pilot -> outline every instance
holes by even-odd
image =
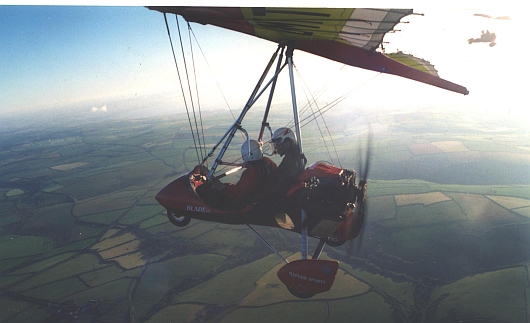
[[[246,168],[237,183],[222,183],[219,181],[213,182],[213,188],[219,191],[225,199],[223,209],[240,209],[255,202],[260,198],[262,189],[266,186],[276,170],[277,166],[271,159],[263,156],[261,144],[257,141],[252,139],[244,142],[241,148],[241,154]]]
[[[290,129],[286,127],[281,127],[274,132],[271,140],[274,146],[275,152],[284,158],[278,167],[267,188],[265,194],[271,199],[276,199],[284,196],[296,180],[303,170],[303,166],[299,148],[295,133]]]

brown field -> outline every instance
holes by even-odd
[[[65,171],[80,167],[89,164],[86,162],[74,162],[76,163],[63,164],[50,167],[52,169],[61,171]]]
[[[525,216],[530,217],[530,207],[526,207],[522,208],[514,209],[512,211],[516,212],[521,215]]]
[[[142,266],[148,261],[142,258],[142,253],[136,250],[142,241],[133,234],[129,232],[112,238],[103,238],[90,249],[96,250],[103,259],[115,261],[123,268],[127,270]],[[110,237],[118,231],[116,230],[110,230],[105,235],[105,237]]]
[[[105,260],[128,254],[134,251],[136,251],[141,241],[138,239],[136,239],[123,244],[117,246],[113,248],[104,250],[105,251],[99,251],[100,256]]]
[[[434,154],[439,153],[443,153],[443,152],[440,148],[436,146],[431,143],[422,143],[420,144],[416,144],[408,145],[408,147],[413,154],[415,155]]]
[[[109,249],[117,245],[123,244],[137,239],[137,238],[134,234],[130,233],[126,233],[113,238],[111,238],[103,239],[98,242],[90,248],[97,251],[101,251]]]
[[[101,237],[100,241],[101,241],[108,238],[112,236],[118,232],[119,232],[119,229],[110,229],[102,236],[104,237]]]
[[[436,203],[445,201],[449,201],[452,199],[447,196],[441,192],[429,192],[431,193],[413,194],[396,195],[394,196],[397,206],[400,206],[416,204],[422,204],[425,206]]]
[[[459,141],[440,141],[431,143],[440,149],[444,152],[461,152],[468,151],[470,150]]]
[[[530,206],[530,200],[520,198],[504,196],[500,196],[486,195],[486,197],[490,199],[496,203],[506,208],[511,210],[512,209],[525,207]]]
[[[117,262],[120,266],[127,270],[135,268],[140,267],[146,264],[147,260],[146,259],[142,259],[142,253],[140,252],[134,252],[136,253],[129,254],[116,258],[112,259],[112,260]]]

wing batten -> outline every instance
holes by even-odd
[[[353,42],[351,44],[370,51],[375,51],[381,44],[386,33],[391,31],[402,18],[412,13],[412,10],[373,9],[355,9],[352,14],[351,20],[344,26],[352,31],[361,33],[369,25],[371,28],[370,32],[365,34],[369,40],[364,44]]]

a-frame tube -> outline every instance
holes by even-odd
[[[211,168],[207,176],[207,179],[210,179],[213,175],[221,159],[224,155],[230,143],[234,136],[236,131],[240,128],[242,120],[254,102],[255,97],[264,81],[266,76],[273,64],[276,59],[278,52],[280,48],[278,48],[272,56],[268,64],[255,87],[245,106],[237,119],[231,127],[214,147],[207,157],[211,156],[213,152],[220,143],[226,138],[226,140],[214,163]]]
[[[319,259],[319,258],[324,247],[326,242],[327,242],[327,238],[320,238],[319,243],[313,254],[312,259]]]
[[[261,141],[263,137],[264,131],[267,124],[267,121],[269,112],[277,81],[277,77],[275,77],[273,82],[271,86],[271,88],[264,115],[262,122],[261,129],[259,134],[258,141]],[[276,74],[278,74],[280,70],[283,57],[283,54],[284,46],[279,44],[279,48],[281,46],[281,50],[280,55],[277,62],[276,70]]]
[[[294,42],[290,42],[288,46],[286,54],[287,62],[289,69],[290,84],[291,88],[291,92],[293,111],[294,124],[301,157],[303,154],[303,149],[301,131],[300,125],[297,105],[294,79],[293,66],[293,58]],[[305,165],[302,166],[305,167]],[[303,164],[303,159],[302,162]]]

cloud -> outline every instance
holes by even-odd
[[[90,111],[93,113],[102,112],[102,113],[106,113],[108,112],[107,109],[106,105],[103,105],[103,106],[99,108],[95,107],[92,107]]]

